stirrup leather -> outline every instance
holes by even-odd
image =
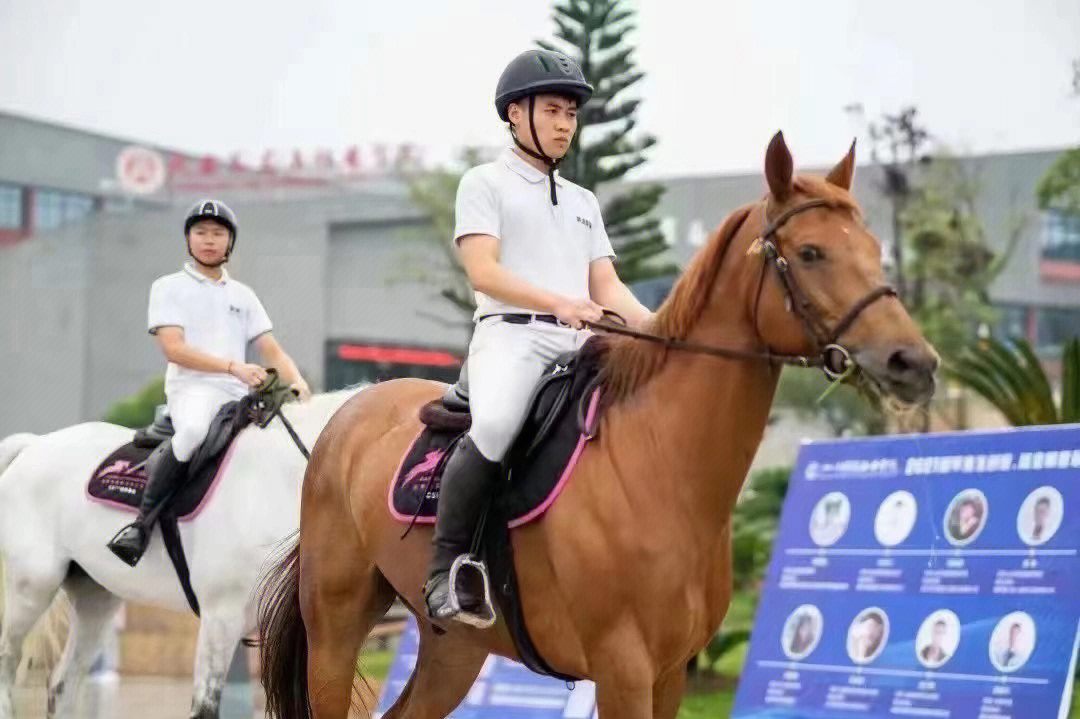
[[[496,620],[496,614],[493,606],[491,594],[490,581],[486,565],[472,554],[465,553],[458,556],[454,561],[449,570],[447,603],[453,611],[452,618],[465,624],[483,629],[493,626]],[[457,587],[458,577],[463,568],[470,568],[479,573],[482,584],[483,614],[477,614],[463,610],[458,598]]]

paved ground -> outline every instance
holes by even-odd
[[[159,677],[113,677],[88,683],[80,704],[80,719],[189,719],[191,680]],[[221,719],[260,719],[262,714],[255,711],[254,688],[230,683],[223,698]],[[44,686],[36,685],[16,688],[16,706],[18,719],[45,719],[46,694]]]

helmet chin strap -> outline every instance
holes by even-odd
[[[516,145],[524,152],[530,156],[546,163],[549,167],[548,174],[550,186],[550,196],[552,205],[558,205],[554,174],[560,160],[553,159],[544,152],[535,127],[534,117],[535,95],[529,95],[529,122],[532,138],[537,151],[533,151],[522,143],[517,136],[516,130],[511,123],[511,135]]]

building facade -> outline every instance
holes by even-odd
[[[440,291],[450,280],[445,238],[436,237],[425,211],[414,201],[408,172],[340,173],[251,169],[0,112],[0,388],[0,436],[19,431],[42,432],[101,416],[114,401],[133,394],[163,372],[163,359],[145,327],[147,292],[155,277],[177,270],[187,257],[182,230],[183,213],[199,196],[216,196],[233,206],[240,222],[231,274],[255,289],[273,319],[276,335],[315,387],[327,389],[397,376],[421,376],[445,381],[455,376],[472,326],[467,315],[442,298]],[[964,158],[981,181],[977,212],[992,242],[1002,247],[1016,223],[1023,222],[1021,240],[992,290],[1010,331],[1027,334],[1048,347],[1080,332],[1080,219],[1035,209],[1033,188],[1056,151]],[[673,259],[683,265],[731,210],[764,194],[759,172],[724,176],[667,178],[659,212]],[[891,224],[891,207],[882,192],[878,167],[858,167],[854,189],[871,228],[887,241]],[[134,145],[162,159],[164,183],[132,193],[122,157]],[[656,306],[671,285],[660,280],[635,288],[647,303]]]

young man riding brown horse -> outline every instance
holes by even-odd
[[[593,680],[601,719],[675,719],[685,687],[687,662],[711,640],[725,615],[731,593],[730,514],[763,433],[783,363],[808,364],[845,372],[845,377],[902,403],[921,404],[932,394],[937,357],[884,279],[879,241],[869,232],[849,191],[854,167],[853,149],[825,178],[794,176],[792,158],[780,133],[768,146],[765,162],[766,197],[732,211],[687,268],[667,299],[643,330],[651,339],[605,338],[601,374],[606,407],[566,486],[542,517],[511,532],[522,612],[537,651],[557,673]],[[504,618],[487,630],[427,618],[421,588],[432,549],[425,529],[418,527],[404,537],[386,502],[396,466],[421,429],[419,409],[447,391],[440,383],[407,378],[378,384],[357,394],[335,415],[315,446],[304,483],[299,542],[270,577],[258,611],[269,718],[346,719],[354,693],[356,658],[365,636],[398,596],[416,611],[420,636],[416,668],[385,719],[435,719],[447,716],[466,696],[490,653],[518,657]]]
[[[584,322],[600,320],[602,308],[610,308],[640,327],[651,315],[618,278],[612,261],[613,253],[595,195],[558,175],[557,164],[570,148],[580,109],[593,93],[575,62],[563,54],[531,49],[511,61],[498,81],[495,104],[500,118],[507,122],[516,148],[507,148],[496,161],[473,168],[462,178],[457,193],[454,241],[477,299],[476,324],[468,355],[471,429],[450,456],[444,474],[433,541],[432,561],[424,593],[429,615],[436,620],[453,619],[476,624],[485,599],[462,583],[456,601],[450,596],[449,575],[454,560],[467,552],[480,513],[502,472],[502,462],[525,419],[529,398],[544,370],[558,355],[581,346]]]

